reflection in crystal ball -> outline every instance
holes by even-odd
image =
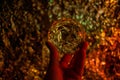
[[[77,49],[81,42],[83,42],[85,38],[85,32],[83,28],[77,21],[70,19],[62,19],[54,22],[53,23],[50,29],[49,30],[48,34],[48,38],[51,42],[55,44],[55,45],[61,53],[71,53],[75,51]]]

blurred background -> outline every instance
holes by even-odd
[[[48,31],[54,21],[58,20],[62,18],[67,18],[74,19],[80,23],[83,27],[85,29],[86,35],[86,41],[90,42],[89,43],[89,46],[87,52],[87,56],[85,65],[84,72],[82,79],[85,80],[120,80],[120,0],[0,0],[0,80],[43,80],[43,78],[46,73],[47,66],[49,62],[49,51],[45,44],[45,40],[46,42],[48,37],[47,38]]]

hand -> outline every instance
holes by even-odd
[[[74,55],[69,54],[65,54],[61,60],[59,62],[59,53],[57,49],[52,43],[48,42],[47,41],[47,45],[50,50],[50,62],[49,64],[47,73],[45,77],[45,80],[81,80],[82,75],[84,67],[85,60],[86,56],[86,52],[88,44],[87,42],[84,42],[80,50],[79,48],[74,54]]]

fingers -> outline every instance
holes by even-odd
[[[61,67],[64,69],[68,68],[69,65],[72,58],[72,55],[70,54],[65,54],[61,60],[60,63]]]
[[[59,63],[59,54],[57,49],[52,43],[48,42],[46,42],[46,44],[50,51],[50,63]]]
[[[45,78],[45,80],[63,80],[62,73],[62,72],[59,65],[59,54],[57,48],[51,43],[50,42],[46,42],[46,44],[50,50],[50,63],[49,63],[47,72]],[[56,77],[56,75],[57,75],[57,76]]]
[[[88,42],[84,42],[82,45],[82,49],[81,50],[82,52],[86,52],[88,46]]]
[[[71,62],[72,68],[72,69],[80,75],[82,75],[82,74],[84,67],[85,60],[86,56],[86,51],[88,46],[88,42],[84,42],[81,48],[81,49],[78,50],[75,54]]]

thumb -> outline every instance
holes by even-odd
[[[50,42],[48,42],[50,41],[46,42],[46,44],[50,51],[50,63],[59,63],[59,54],[57,48],[54,46],[56,45],[54,45]]]

